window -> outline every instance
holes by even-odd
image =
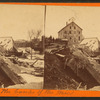
[[[64,36],[64,38],[67,38],[67,36]]]
[[[68,31],[63,32],[66,34],[67,32]]]
[[[72,39],[70,36],[70,41]]]
[[[71,34],[71,31],[68,32]]]
[[[63,34],[63,38],[67,38],[66,34]]]
[[[79,42],[80,40],[80,35],[79,37]]]
[[[70,28],[71,30],[71,25]]]
[[[74,28],[75,29],[76,29],[75,25]]]
[[[80,30],[79,33],[80,35]]]

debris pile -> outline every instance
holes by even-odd
[[[17,88],[15,87],[20,88],[28,88],[26,89],[30,88],[37,89],[41,89],[44,87],[42,86],[43,84],[44,67],[44,63],[43,59],[44,59],[42,55],[38,56],[40,55],[38,54],[35,56],[34,56],[32,60],[25,58],[21,58],[14,55],[14,56],[9,55],[11,56],[9,57],[5,56],[5,52],[3,51],[3,47],[0,46],[1,47],[0,54],[0,87],[3,88]],[[28,55],[30,55],[29,53]],[[39,80],[41,81],[38,81]]]
[[[6,62],[5,61],[3,56],[0,56],[0,75],[1,79],[0,77],[0,82],[2,85],[3,83],[5,87],[10,85],[19,84],[24,84],[25,82],[18,74],[13,71],[12,70],[10,67],[9,69],[9,64]],[[13,68],[13,66],[10,66],[11,67]]]
[[[84,89],[88,89],[98,85],[100,85],[100,65],[90,54],[85,51],[85,49],[81,49],[77,46],[73,46],[69,47],[63,48],[53,50],[53,48],[50,48],[50,53],[49,51],[48,53],[49,49],[48,51],[49,48],[45,48],[47,49],[45,52],[45,72],[44,79],[45,88],[56,89],[74,89],[74,90],[78,88],[78,89],[82,88],[84,91]],[[81,86],[80,84],[81,82]],[[73,80],[75,81],[72,81]]]
[[[69,78],[71,77],[67,75],[66,71],[63,67],[64,63],[59,60],[56,56],[57,55],[46,53],[45,54],[45,63],[44,72],[45,70],[44,75],[44,87],[47,89],[76,89],[78,87],[79,83],[73,79],[71,78]]]

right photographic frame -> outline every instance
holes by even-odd
[[[46,5],[45,8],[45,27],[44,46],[45,47],[44,54],[45,54],[44,59],[45,64],[44,65],[44,89],[48,89],[65,90],[95,90],[100,91],[100,40],[100,22],[99,24],[100,18],[100,7],[77,6],[52,6]]]

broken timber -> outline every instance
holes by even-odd
[[[1,80],[4,85],[5,83],[5,86],[17,84],[25,83],[25,81],[23,81],[23,79],[17,75],[17,74],[10,70],[11,69],[6,66],[8,65],[3,65],[5,66],[0,66],[0,71],[1,71],[4,78],[2,79],[4,80]],[[7,82],[4,81],[7,80]]]
[[[73,71],[74,72],[75,72],[77,76],[81,78],[85,83],[87,83],[95,84],[96,81],[96,84],[100,84],[100,66],[98,63],[98,67],[97,65],[93,65],[89,59],[91,65],[88,66],[88,65],[83,68],[78,68],[78,66],[74,67],[76,66],[73,66],[73,64],[68,64],[68,63],[72,63],[70,62],[67,63],[67,65],[68,67],[72,69]],[[62,59],[62,58],[66,57],[64,55],[57,53],[56,52],[56,56],[57,56]],[[95,66],[97,66],[99,69],[98,71]],[[76,73],[74,69],[76,68]],[[72,61],[72,59],[69,60]],[[77,64],[79,63],[77,62],[76,62]],[[85,58],[84,57],[84,59],[85,59]],[[88,59],[88,58],[87,57],[87,59]],[[91,83],[91,82],[92,82],[93,83]]]

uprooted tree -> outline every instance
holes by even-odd
[[[40,35],[41,37],[41,30],[39,30],[36,32],[33,30],[30,31],[28,31],[29,41],[30,39],[30,43],[31,53],[30,51],[31,55],[31,60],[32,58],[32,48],[35,46],[33,46],[35,42],[36,44],[39,40]]]

